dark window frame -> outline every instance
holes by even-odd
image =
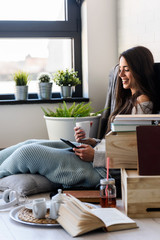
[[[74,52],[73,50],[74,57],[73,55],[74,62],[73,65],[76,71],[78,71],[79,77],[82,81],[81,54],[81,12],[80,5],[74,0],[66,0],[68,8],[68,12],[66,21],[0,21],[0,38],[32,38],[30,37],[37,38],[46,38],[44,37],[50,38],[54,37],[59,38],[63,37],[64,38],[71,38],[72,40]],[[82,84],[75,87],[75,92],[73,93],[73,97],[82,97]],[[0,94],[0,100],[6,99],[8,95],[9,101],[13,101],[9,94]],[[54,99],[54,92],[52,95]]]

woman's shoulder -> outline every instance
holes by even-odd
[[[137,97],[137,103],[139,104],[145,102],[150,102],[150,100],[148,96],[143,94]]]
[[[137,99],[137,104],[134,108],[133,106],[132,113],[133,114],[152,114],[153,106],[153,102],[151,101],[150,100],[147,95],[140,95]]]

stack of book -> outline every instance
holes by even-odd
[[[117,115],[114,120],[112,124],[111,122],[111,129],[113,132],[130,131],[136,131],[136,127],[142,125],[151,125],[155,124],[155,122],[159,123],[160,121],[160,114],[144,114],[130,115],[126,114],[128,115]]]

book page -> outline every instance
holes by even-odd
[[[106,227],[116,224],[134,223],[136,222],[125,215],[115,208],[99,208],[97,209],[93,209],[91,210],[93,214],[103,221],[105,223]]]
[[[73,196],[69,194],[70,199],[79,209],[85,213],[92,214],[91,209],[90,209],[82,202]]]

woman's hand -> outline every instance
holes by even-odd
[[[94,158],[94,150],[90,145],[82,144],[76,148],[73,148],[73,150],[77,156],[78,156],[84,161],[88,162],[92,162]]]
[[[92,146],[93,148],[96,144],[96,142],[93,138],[89,138],[87,139],[85,138],[85,134],[84,130],[79,127],[76,127],[74,128],[75,134],[74,134],[76,142],[81,143],[87,144]]]
[[[83,142],[83,140],[86,136],[85,132],[84,131],[84,130],[79,127],[76,127],[74,128],[75,134],[74,134],[76,142],[80,142],[79,143]]]

